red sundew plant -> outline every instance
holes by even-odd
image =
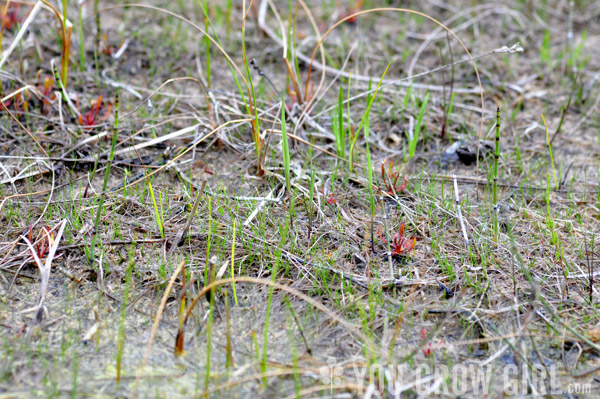
[[[399,171],[392,171],[393,161],[390,161],[386,172],[386,161],[382,161],[381,168],[382,178],[384,183],[386,187],[386,192],[390,195],[394,195],[401,192],[407,187],[408,183],[408,179],[404,176],[404,181],[398,185],[399,175]]]
[[[421,348],[425,356],[428,357],[443,343],[443,337],[434,348],[432,342],[429,342]],[[426,331],[422,326],[421,331],[421,336],[424,341],[426,338]]]
[[[326,193],[324,187],[322,187],[320,191],[320,192],[326,200],[326,203],[332,206],[336,204],[337,203],[337,199],[333,193]]]
[[[391,252],[392,255],[401,256],[413,250],[416,244],[416,237],[408,238],[404,236],[405,226],[403,221],[400,225],[398,232],[394,234],[392,241],[390,244]],[[382,235],[380,230],[378,233],[381,240],[385,242],[385,239]]]
[[[360,11],[361,11],[363,3],[363,0],[357,0],[353,8],[351,9],[347,8],[345,12],[340,15],[340,19],[343,19],[350,16],[351,15]],[[348,20],[344,21],[351,25],[355,24],[357,20],[357,16],[353,16],[348,19]]]
[[[8,7],[2,7],[2,15],[1,13],[0,18],[2,25],[2,29],[10,31],[22,20],[18,16],[18,11],[20,7],[19,3],[13,4]]]
[[[101,52],[105,54],[105,55],[112,56],[119,51],[124,44],[125,43],[125,39],[122,40],[120,44],[116,46],[108,42],[108,35],[104,34],[102,38],[102,41]]]
[[[101,122],[107,119],[110,114],[111,107],[109,103],[105,115],[98,119],[100,109],[102,105],[102,95],[99,95],[95,102],[92,101],[90,110],[82,114],[80,109],[79,124],[90,130]],[[79,103],[77,99],[77,106],[79,110]]]
[[[38,89],[39,93],[43,96],[42,99],[42,113],[45,106],[49,105],[56,99],[56,95],[53,91],[54,85],[54,79],[49,76],[45,76],[42,81],[41,73],[38,76]]]
[[[335,205],[337,202],[337,200],[333,193],[330,193],[327,197],[326,202],[330,205]]]
[[[44,101],[47,105],[49,103],[48,100],[52,100],[56,97],[52,92],[54,84],[54,81],[52,77],[46,76],[43,81],[43,82],[40,81],[38,85],[40,93],[45,97]]]
[[[28,108],[28,103],[26,100],[26,96],[23,96],[21,92],[19,92],[4,102],[2,102],[2,107],[1,105],[0,110],[7,109],[12,106],[13,111],[17,113],[16,117],[20,119],[20,112],[27,112]]]
[[[37,255],[40,260],[45,256],[53,242],[55,237],[54,232],[50,232],[50,227],[45,224],[40,230],[34,241],[33,236],[33,226],[29,226],[28,238],[30,242],[37,242],[34,247]]]

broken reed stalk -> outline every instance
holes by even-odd
[[[90,252],[88,258],[89,263],[93,263],[95,256],[95,248],[97,237],[99,224],[109,179],[110,173],[114,158],[118,134],[119,108],[119,97],[120,95],[118,88],[115,101],[115,114],[114,127],[110,153],[108,163],[106,168],[102,192],[100,196],[95,220]]]
[[[453,175],[454,190],[455,196],[455,201],[457,208],[457,213],[463,235],[467,248],[469,247],[469,241],[465,226],[465,225],[462,213],[459,193],[456,175]]]
[[[500,153],[500,107],[497,107],[496,135],[495,140],[494,168],[493,173],[493,214],[492,216],[493,224],[494,242],[497,242],[498,238],[498,216],[499,212],[498,203],[497,189],[498,173],[498,165]]]

